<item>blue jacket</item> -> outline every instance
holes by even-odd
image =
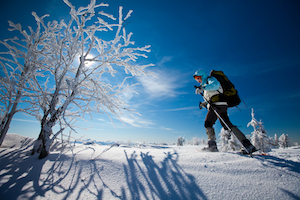
[[[210,101],[212,97],[217,95],[221,93],[223,93],[223,89],[219,81],[214,77],[208,77],[208,76],[205,71],[201,70],[199,70],[195,72],[194,77],[196,76],[200,76],[202,77],[202,81],[201,85],[204,89],[203,95],[205,100],[208,101]],[[227,102],[222,102],[217,100],[220,98],[214,98],[213,100],[215,105],[227,105]]]
[[[206,79],[203,79],[202,77],[202,85],[204,89],[203,95],[204,95],[205,100],[209,101],[212,97],[221,93],[223,93],[223,89],[219,81],[214,77],[206,77]],[[213,103],[216,105],[228,105],[227,102],[218,101]]]
[[[220,82],[214,77],[202,77],[202,82],[201,86],[203,86],[204,90],[208,91],[212,91],[217,90],[220,88]]]

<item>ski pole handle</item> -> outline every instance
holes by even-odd
[[[202,94],[204,90],[205,89],[201,86],[194,86],[195,90],[196,89],[195,93],[197,94],[201,94],[203,97],[203,94]]]

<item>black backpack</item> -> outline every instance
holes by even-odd
[[[223,72],[224,71],[218,71],[212,70],[210,73],[210,77],[215,77],[220,83],[223,89],[223,93],[221,93],[212,97],[211,100],[214,102],[219,101],[223,101],[227,102],[229,108],[230,107],[234,107],[240,104],[241,101],[239,97],[238,92],[235,88],[233,84],[231,82]]]

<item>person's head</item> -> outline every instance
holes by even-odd
[[[206,80],[208,77],[205,71],[201,70],[199,70],[195,72],[193,76],[195,80],[199,83],[204,84],[202,83],[207,81]]]

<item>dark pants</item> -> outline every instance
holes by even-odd
[[[211,107],[210,108],[207,113],[204,126],[206,127],[204,128],[212,128],[218,118],[216,114]],[[227,112],[227,106],[214,106],[214,107],[219,114],[225,122],[229,127],[230,129],[233,126],[229,119]],[[228,130],[227,126],[220,120],[219,120],[221,124],[225,130]]]

